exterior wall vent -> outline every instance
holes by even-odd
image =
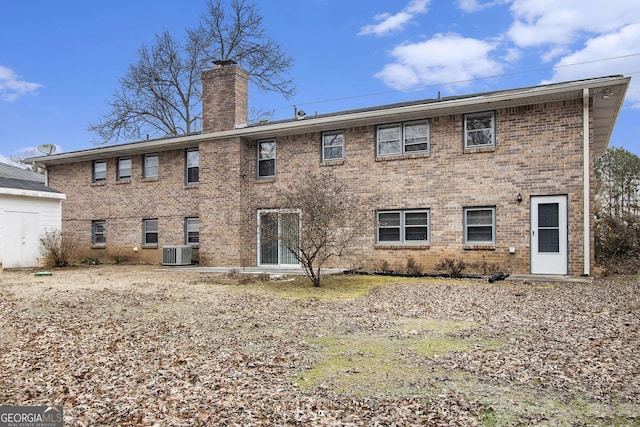
[[[171,266],[190,265],[192,256],[192,247],[189,245],[181,245],[177,246],[163,246],[163,258],[162,264],[167,266]]]

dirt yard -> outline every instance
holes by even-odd
[[[364,276],[329,277],[323,288],[315,289],[300,278],[230,275],[163,270],[148,266],[94,266],[52,271],[51,277],[35,277],[35,271],[4,271],[0,273],[0,405],[64,405],[65,426],[155,425],[160,426],[241,425],[326,425],[335,426],[472,425],[497,426],[520,425],[640,425],[640,300],[638,279],[596,279],[593,284],[504,282],[490,284],[480,280],[407,279]]]

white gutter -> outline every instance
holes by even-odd
[[[42,198],[60,199],[62,200],[66,199],[66,195],[62,193],[41,191],[21,189],[0,187],[0,194],[3,195],[18,196],[22,196]]]
[[[424,114],[430,112],[445,114],[457,108],[463,108],[469,112],[475,107],[479,109],[502,103],[512,103],[520,99],[547,97],[573,91],[585,90],[585,85],[591,84],[590,88],[606,87],[625,80],[619,77],[603,77],[589,82],[581,81],[519,89],[513,89],[472,96],[419,104],[352,112],[341,114],[313,117],[258,126],[244,127],[212,133],[205,133],[172,138],[130,143],[26,159],[27,164],[37,162],[47,164],[53,164],[67,160],[75,161],[98,155],[107,157],[110,153],[127,151],[138,152],[183,148],[189,144],[233,137],[251,137],[255,138],[275,136],[279,134],[294,133],[298,130],[309,131],[315,129],[353,125],[396,115]]]
[[[589,146],[589,89],[584,87],[583,92],[583,212],[583,234],[584,248],[583,261],[584,267],[583,276],[590,276],[590,227],[590,168],[589,155],[590,155]]]

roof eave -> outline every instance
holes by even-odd
[[[582,89],[590,89],[591,96],[595,96],[601,88],[611,88],[615,96],[609,98],[608,113],[601,115],[603,129],[594,132],[594,142],[600,152],[603,145],[605,151],[630,80],[630,77],[613,76],[608,77],[495,92],[473,96],[388,108],[350,112],[342,114],[306,118],[297,120],[245,127],[213,133],[206,133],[103,147],[54,155],[29,158],[24,162],[43,166],[162,151],[187,148],[201,142],[240,137],[251,139],[275,137],[288,134],[313,132],[379,123],[383,119],[387,121],[401,121],[452,114],[467,113],[491,109],[529,105],[533,103],[548,102],[582,98]],[[594,116],[598,117],[599,103],[594,101]]]

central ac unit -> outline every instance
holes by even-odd
[[[168,266],[187,265],[191,265],[192,251],[192,247],[188,245],[181,245],[177,246],[163,246],[163,259],[162,264]]]

